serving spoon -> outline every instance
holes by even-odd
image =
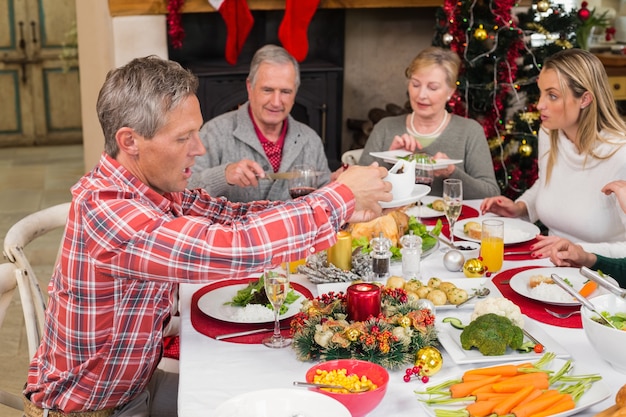
[[[476,297],[480,298],[484,298],[490,294],[490,289],[485,287],[484,287],[474,291],[474,293],[464,301],[455,306],[458,308],[472,299]]]
[[[299,381],[294,381],[293,384],[294,386],[303,387],[325,388],[330,389],[337,389],[346,390],[352,393],[356,393],[365,392],[371,389],[367,386],[356,389],[347,388],[343,386],[339,385],[316,383],[303,382]]]

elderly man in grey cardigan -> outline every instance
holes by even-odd
[[[330,182],[331,174],[321,139],[311,128],[297,121],[289,115],[294,103],[300,80],[298,62],[284,49],[274,45],[266,45],[258,50],[253,58],[246,83],[249,101],[236,110],[221,115],[207,122],[200,130],[200,137],[207,150],[205,155],[196,159],[189,186],[205,188],[212,196],[223,196],[232,201],[245,202],[259,200],[286,200],[290,198],[287,181],[283,180],[272,181],[265,178],[265,172],[286,172],[296,165],[307,164],[319,172],[317,187]]]

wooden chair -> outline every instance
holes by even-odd
[[[347,151],[342,154],[341,161],[343,164],[354,165],[358,164],[358,162],[362,154],[363,150],[362,148],[360,149],[355,149]]]
[[[17,283],[15,271],[16,269],[15,265],[11,263],[0,264],[0,327],[1,327],[12,300]],[[0,390],[0,404],[2,404],[17,410],[23,410],[23,403],[21,397],[1,389]]]
[[[4,242],[4,256],[15,266],[15,276],[23,309],[29,352],[29,357],[33,357],[39,345],[44,330],[44,313],[46,305],[46,301],[31,263],[25,253],[25,249],[31,242],[53,230],[64,227],[69,213],[70,203],[65,203],[47,208],[31,214],[21,219],[8,230]]]

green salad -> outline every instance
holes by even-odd
[[[626,312],[619,312],[614,314],[608,313],[610,312],[603,311],[601,314],[609,321],[614,325],[616,329],[622,330],[626,330]],[[598,317],[594,317],[593,320],[604,325],[608,325]]]
[[[251,281],[245,288],[239,289],[231,301],[225,303],[223,304],[241,307],[245,307],[250,304],[260,304],[266,306],[268,309],[273,310],[273,308],[267,297],[264,286],[264,280],[262,275],[257,281]],[[286,313],[290,304],[294,303],[300,296],[292,289],[290,289],[285,298],[285,300],[280,310],[281,315]]]
[[[433,229],[429,232],[424,224],[418,222],[415,216],[409,216],[408,227],[406,234],[408,234],[412,230],[414,235],[422,237],[422,254],[436,246],[437,242],[437,238],[433,236],[439,236],[443,225],[440,219],[438,219],[436,224]],[[371,251],[369,240],[363,235],[362,237],[352,240],[352,246],[353,250],[359,247],[361,247],[362,252],[367,253]],[[391,249],[393,260],[401,259],[401,255],[400,248],[396,246],[392,246]]]

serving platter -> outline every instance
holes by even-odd
[[[467,235],[463,231],[464,225],[469,222],[474,222],[481,223],[483,220],[488,219],[501,220],[504,224],[504,245],[515,244],[530,241],[536,237],[536,235],[540,233],[540,229],[534,224],[517,218],[495,217],[476,217],[474,218],[468,218],[460,220],[454,225],[454,236],[461,239],[477,242],[480,242],[480,239],[473,238]]]
[[[374,152],[370,152],[369,154],[374,157],[382,159],[386,162],[393,163],[408,156],[412,154],[411,152],[404,150],[390,150],[392,151]],[[426,166],[424,165],[432,166],[434,170],[440,169],[444,169],[449,165],[453,165],[462,163],[464,161],[461,159],[436,159],[434,164],[429,164],[417,163],[416,166]]]
[[[202,296],[198,299],[198,307],[204,314],[215,319],[233,323],[243,323],[247,324],[262,323],[269,323],[273,322],[273,314],[271,310],[267,309],[271,314],[261,316],[254,318],[244,317],[240,315],[242,307],[224,304],[231,301],[238,291],[246,287],[248,284],[239,282],[213,289]],[[296,290],[291,288],[299,297],[296,301],[288,305],[288,310],[283,314],[279,316],[279,320],[295,316],[300,310],[303,302],[306,298],[303,294]]]
[[[455,311],[437,315],[436,325],[439,341],[454,362],[458,364],[488,363],[518,360],[523,360],[527,361],[537,359],[542,355],[532,352],[526,353],[520,352],[507,348],[505,355],[497,356],[485,356],[476,349],[466,350],[461,347],[460,336],[462,330],[455,328],[448,323],[441,321],[446,317],[454,317],[459,319],[463,324],[469,324],[471,320],[472,311],[463,310],[459,311]],[[533,320],[528,317],[523,315],[524,321],[524,328],[544,346],[544,351],[553,353],[560,358],[567,358],[571,356],[566,349],[550,336]],[[529,340],[526,336],[525,341]]]
[[[565,417],[579,413],[596,404],[608,398],[611,394],[611,389],[602,380],[594,382],[591,386],[579,399],[576,404],[575,408],[564,412],[552,415],[551,417]],[[470,403],[457,402],[453,404],[444,404],[428,405],[422,401],[420,402],[427,414],[432,417],[436,415],[434,410],[457,410]],[[575,362],[569,375],[577,375],[594,374],[598,371]],[[563,367],[565,360],[557,358],[550,362],[546,368],[555,372]],[[426,387],[433,386],[442,382],[436,378],[432,378]],[[423,394],[418,394],[419,400],[427,400],[429,395]],[[462,372],[454,376],[450,376],[450,379],[460,379]],[[519,364],[523,362],[509,362],[513,364]],[[420,393],[426,390],[420,389]]]

